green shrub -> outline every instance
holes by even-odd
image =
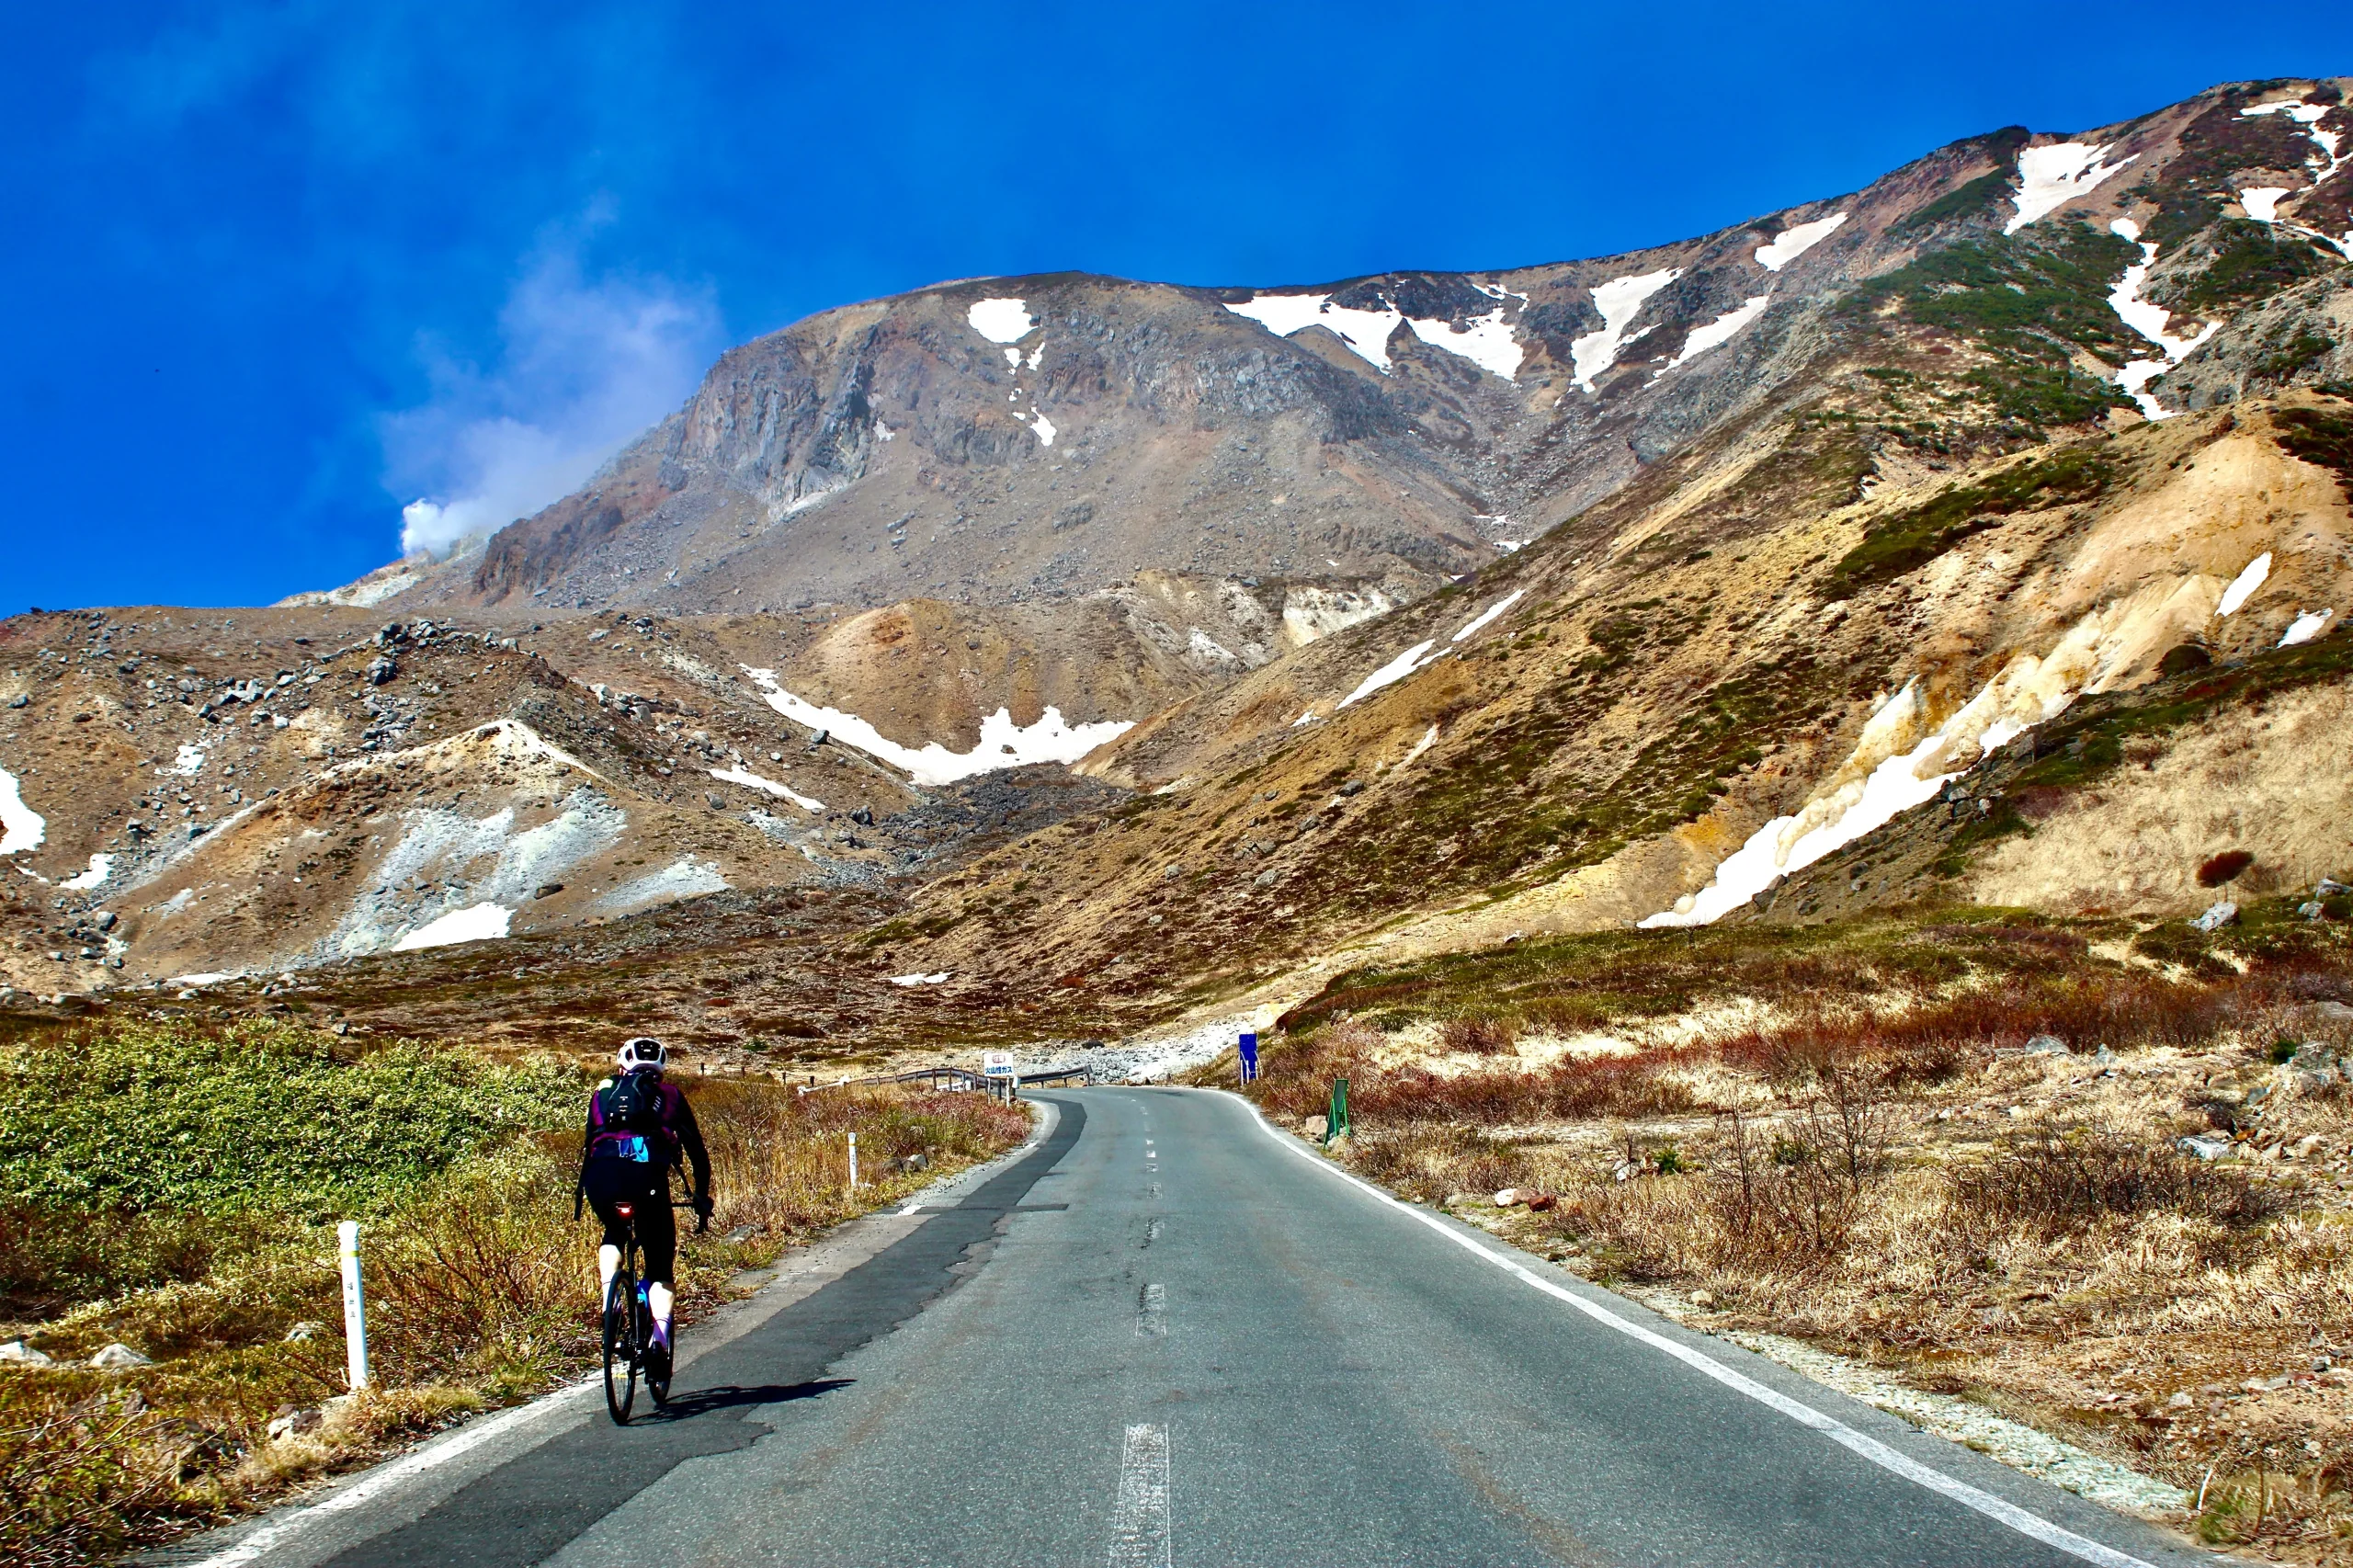
[[[1866,585],[1892,580],[1929,562],[1973,534],[2015,513],[2091,500],[2102,494],[2114,478],[2113,463],[2097,451],[2078,447],[2050,458],[2012,467],[1979,483],[1952,488],[1918,506],[1887,516],[1870,526],[1864,538],[1831,572],[1827,587],[1828,597],[1846,597]]]
[[[243,1025],[214,1034],[174,1025],[111,1026],[54,1047],[20,1048],[0,1058],[0,1202],[96,1210],[176,1210],[214,1215],[368,1210],[398,1201],[461,1157],[527,1129],[568,1127],[580,1112],[585,1084],[574,1069],[543,1062],[504,1065],[471,1054],[404,1045],[356,1052],[310,1031],[272,1025]]]

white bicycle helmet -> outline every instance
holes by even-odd
[[[666,1066],[666,1048],[659,1040],[650,1037],[635,1037],[625,1041],[619,1052],[619,1063],[623,1074],[646,1067],[661,1070]]]

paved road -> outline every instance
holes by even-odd
[[[1226,1096],[1160,1088],[1040,1094],[1057,1119],[1036,1147],[922,1214],[876,1222],[840,1269],[680,1369],[676,1415],[619,1430],[584,1393],[521,1416],[446,1459],[382,1476],[324,1513],[280,1517],[222,1562],[351,1568],[790,1564],[795,1568],[1208,1568],[1211,1565],[1793,1564],[2043,1565],[2211,1562],[2152,1531],[1854,1403],[1736,1348],[1690,1334],[1439,1217],[1389,1201],[1333,1171]]]

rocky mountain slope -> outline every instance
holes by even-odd
[[[524,1017],[642,930],[691,948],[672,909],[824,893],[824,917],[770,910],[816,958],[767,970],[770,1016],[822,1013],[839,1046],[1122,1029],[1218,998],[1280,997],[1366,943],[1420,951],[1634,922],[1810,918],[1872,901],[1986,897],[2167,911],[2209,895],[2177,861],[2235,846],[2283,879],[2325,869],[2346,787],[2328,723],[2353,471],[2353,166],[2343,82],[2243,84],[2074,138],[2004,131],[1946,147],[1861,191],[1636,256],[1461,276],[1399,274],[1312,289],[1199,290],[1074,276],[960,283],[826,313],[729,354],[693,400],[575,495],[445,562],[410,562],[323,600],[224,617],[165,610],[17,619],[1,631],[0,740],[17,788],[8,977],[29,989],[348,962],[447,968],[453,1017]],[[2200,670],[2243,671],[2133,732],[2134,784],[2004,804],[2041,743],[2131,692],[2197,687]],[[2234,745],[2292,812],[2202,812],[2173,796],[2225,786]],[[488,949],[413,949],[497,927],[517,952],[566,951],[484,994]],[[787,1036],[689,1016],[707,1042],[744,1050]]]

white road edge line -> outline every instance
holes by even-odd
[[[1113,1532],[1108,1555],[1108,1568],[1170,1568],[1172,1558],[1170,1520],[1169,1437],[1165,1425],[1138,1424],[1125,1426],[1120,1477],[1112,1520]]]
[[[1340,1169],[1270,1124],[1252,1103],[1233,1096],[1268,1136],[1301,1158],[1403,1213],[1528,1285],[1571,1306],[1606,1326],[1678,1359],[1699,1372],[1826,1437],[1867,1460],[1976,1511],[2028,1537],[2101,1568],[2156,1568],[2154,1564],[2079,1535],[1908,1456],[1833,1417],[1756,1381],[1699,1350],[1663,1335],[1556,1284],[1464,1234],[1437,1218]],[[1113,1568],[1125,1568],[1126,1562],[1114,1552]]]
[[[417,1475],[435,1470],[520,1426],[564,1409],[580,1397],[598,1391],[602,1373],[559,1389],[555,1392],[465,1427],[442,1441],[423,1447],[369,1471],[339,1492],[264,1526],[228,1549],[191,1564],[188,1568],[237,1568],[257,1562],[291,1533],[326,1517],[359,1508],[392,1488]]]

